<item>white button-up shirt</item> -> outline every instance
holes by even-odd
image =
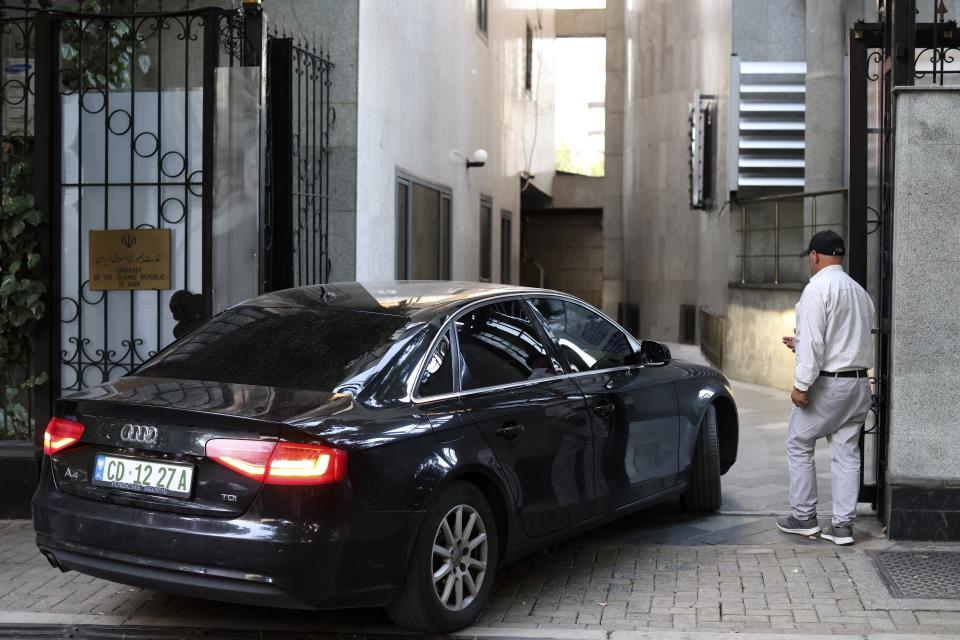
[[[858,369],[868,369],[874,367],[872,328],[874,324],[874,304],[868,293],[838,265],[829,265],[812,276],[796,306],[796,338],[795,347],[796,359],[795,388],[805,392],[819,375],[821,370],[833,372]]]

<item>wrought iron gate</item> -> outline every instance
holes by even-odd
[[[0,176],[4,195],[27,193],[46,219],[39,238],[47,314],[35,339],[31,370],[6,372],[0,381],[0,437],[26,437],[47,419],[55,397],[127,374],[179,335],[184,328],[212,315],[215,305],[232,303],[222,295],[213,254],[218,242],[229,245],[234,229],[255,218],[259,225],[252,240],[259,262],[251,267],[253,292],[326,281],[330,274],[328,197],[330,169],[330,132],[336,115],[330,101],[332,62],[312,45],[277,36],[266,38],[265,19],[258,4],[245,4],[243,9],[209,8],[168,12],[139,12],[139,0],[79,1],[75,12],[38,8],[33,0],[19,0],[16,4],[0,1]],[[171,286],[168,290],[91,290],[89,232],[112,229],[166,229],[171,237]],[[230,199],[215,199],[216,180],[244,180],[236,174],[237,159],[231,155],[214,173],[215,154],[237,152],[215,146],[214,128],[227,121],[220,143],[235,133],[233,115],[216,96],[224,81],[237,82],[244,101],[244,131],[259,131],[259,147],[241,152],[258,158],[260,192],[253,194],[241,222]],[[49,373],[49,383],[38,388],[21,384],[34,373]],[[225,241],[216,240],[214,225],[230,225]],[[270,105],[265,121],[259,117],[265,102]],[[249,73],[254,66],[267,76]],[[17,429],[7,426],[12,415]]]
[[[240,63],[242,13],[206,10],[194,12],[155,14],[54,14],[51,43],[60,52],[57,89],[49,119],[57,129],[51,156],[51,187],[60,194],[52,202],[51,219],[61,261],[54,297],[59,301],[59,367],[53,371],[54,387],[66,392],[79,390],[129,372],[174,339],[175,325],[189,317],[177,317],[179,299],[185,316],[209,315],[211,282],[210,249],[211,136],[215,94],[213,69]],[[172,289],[164,291],[91,291],[88,238],[93,230],[110,229],[170,229]]]
[[[0,286],[11,287],[6,282],[9,275],[36,282],[44,280],[43,275],[35,272],[37,266],[33,265],[27,275],[20,269],[8,274],[10,257],[3,255],[8,246],[7,234],[13,234],[6,209],[20,203],[22,214],[36,216],[44,204],[35,184],[43,172],[34,169],[43,166],[35,163],[34,152],[47,134],[43,127],[37,128],[34,113],[37,97],[37,89],[35,80],[37,24],[27,11],[0,8],[0,106],[0,204],[4,207],[3,242],[0,246]],[[34,381],[36,375],[45,373],[44,355],[38,353],[24,362],[19,339],[5,343],[0,354],[4,356],[0,368],[0,440],[30,438],[36,419],[43,417],[35,415],[34,406],[39,391]],[[18,237],[28,228],[17,223]],[[9,315],[4,320],[6,338],[10,320]],[[31,224],[29,233],[36,235],[35,226]],[[4,308],[1,313],[10,314],[11,310]]]
[[[946,19],[947,10],[943,0],[929,0],[931,22],[917,22],[917,0],[879,0],[878,5],[881,22],[875,23],[857,23],[849,35],[849,166],[848,255],[850,275],[866,287],[872,267],[878,288],[878,349],[875,377],[874,426],[866,434],[875,438],[875,478],[861,481],[861,501],[871,501],[879,513],[883,513],[884,494],[882,487],[886,465],[889,410],[892,245],[895,160],[896,121],[894,88],[924,82],[942,85],[949,76],[960,74],[960,35],[955,21]],[[872,252],[868,236],[879,233],[879,240]]]
[[[327,282],[330,271],[329,246],[329,222],[330,134],[336,115],[330,100],[332,62],[314,47],[277,35],[269,38],[267,48],[267,165],[268,213],[264,245],[269,258],[265,263],[263,289],[270,290]]]
[[[175,338],[175,328],[209,316],[211,307],[212,126],[216,106],[214,86],[216,68],[242,65],[250,50],[250,15],[260,13],[217,8],[158,13],[102,11],[102,4],[78,2],[78,12],[42,10],[25,1],[19,7],[0,2],[0,68],[4,73],[0,114],[4,152],[0,170],[6,186],[13,174],[22,176],[15,188],[28,191],[46,220],[40,243],[46,288],[46,317],[34,339],[33,372],[49,372],[49,384],[10,396],[31,415],[16,418],[27,426],[25,437],[46,421],[54,398],[128,373]],[[171,290],[91,291],[88,238],[91,231],[108,229],[168,229],[171,235]],[[11,173],[12,159],[31,161],[36,171]],[[10,384],[19,382],[4,379],[4,420]],[[0,438],[19,434],[5,427]],[[16,372],[20,379],[30,372]]]

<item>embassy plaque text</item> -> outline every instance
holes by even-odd
[[[90,230],[89,235],[89,255],[90,289],[99,291],[108,290],[163,290],[171,288],[170,229],[124,229],[120,230]]]

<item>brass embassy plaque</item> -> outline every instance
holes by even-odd
[[[171,288],[171,238],[169,229],[125,229],[121,230],[89,230],[89,267],[90,279],[89,288],[96,291],[113,290],[165,290]]]

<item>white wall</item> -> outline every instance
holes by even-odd
[[[626,91],[624,121],[623,176],[623,234],[625,301],[640,303],[640,334],[649,339],[676,340],[679,335],[680,304],[693,304],[719,313],[726,307],[729,209],[722,205],[727,198],[725,157],[731,44],[731,3],[714,0],[627,0],[625,9]],[[689,104],[696,90],[717,96],[716,144],[713,208],[707,212],[689,209]]]
[[[500,210],[511,210],[513,223],[513,278],[516,283],[520,270],[520,173],[525,170],[535,175],[537,187],[550,193],[554,161],[553,126],[553,71],[550,60],[554,34],[554,11],[536,8],[547,0],[490,0],[488,37],[485,41],[476,30],[475,0],[361,0],[359,21],[357,183],[357,280],[395,278],[395,177],[397,168],[453,189],[452,230],[452,278],[475,281],[479,275],[479,207],[481,194],[493,197],[493,281],[500,281]],[[523,87],[523,47],[527,21],[535,28],[533,97],[526,97]],[[479,146],[490,153],[485,167],[466,170],[464,160],[450,157],[453,150],[468,155]]]

